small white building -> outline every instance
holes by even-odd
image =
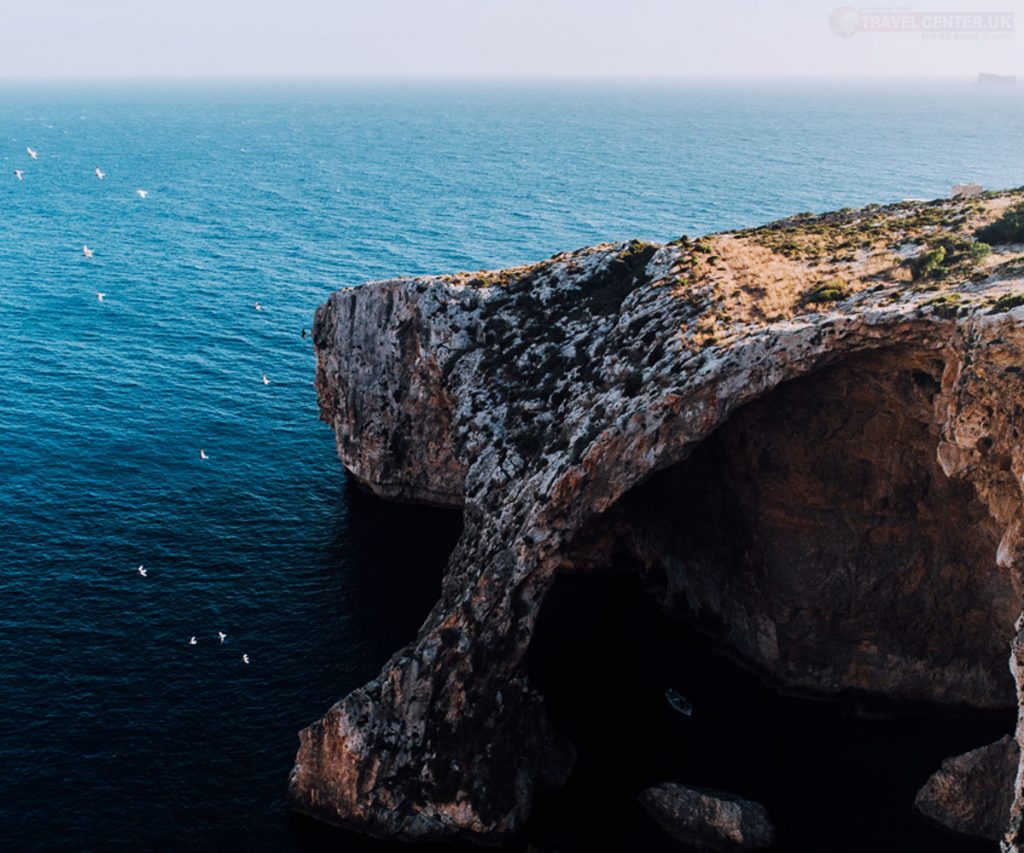
[[[967,183],[954,185],[950,196],[955,199],[960,198],[971,198],[980,196],[984,191],[984,187],[976,183]]]

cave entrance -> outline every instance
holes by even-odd
[[[673,849],[635,803],[640,789],[664,781],[724,789],[763,802],[777,825],[777,851],[831,851],[963,851],[992,849],[934,829],[911,811],[915,791],[945,758],[994,741],[1014,728],[1016,699],[1006,660],[1020,602],[994,562],[1000,531],[968,483],[947,479],[936,462],[935,408],[944,366],[933,353],[864,355],[787,384],[741,409],[686,460],[652,475],[582,532],[591,554],[578,571],[559,576],[543,606],[527,662],[532,680],[546,696],[556,727],[574,741],[581,755],[566,792],[540,804],[534,831],[571,833],[555,839],[558,850],[581,848],[622,829],[614,849]],[[579,840],[588,814],[631,815],[635,820],[599,820],[597,836]],[[692,718],[671,709],[664,695],[672,687],[693,702]],[[579,811],[556,832],[549,817]],[[594,563],[592,543],[599,539],[604,560]]]
[[[541,796],[526,836],[541,851],[678,851],[680,847],[642,812],[636,798],[641,789],[664,781],[718,788],[764,803],[775,824],[778,838],[772,850],[788,853],[992,853],[993,845],[954,836],[928,824],[910,809],[916,791],[945,758],[994,741],[1013,729],[1015,712],[945,713],[921,706],[900,709],[878,704],[869,717],[844,701],[820,701],[781,694],[725,654],[712,639],[688,623],[666,615],[637,575],[562,575],[556,581],[543,608],[528,663],[532,682],[544,694],[555,728],[572,740],[579,754],[566,789]],[[684,717],[669,706],[664,694],[672,686],[693,702],[693,717]]]

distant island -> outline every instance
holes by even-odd
[[[1000,75],[989,73],[980,73],[978,76],[978,85],[989,86],[997,86],[1014,85],[1017,81],[1017,77],[1013,75]]]
[[[917,810],[956,832],[1005,842],[1006,853],[1024,852],[1017,750],[1010,716],[1024,693],[1024,630],[1020,621],[1024,584],[1024,189],[1007,192],[797,216],[757,228],[656,244],[637,240],[582,249],[514,269],[390,280],[338,291],[315,312],[314,335],[320,415],[335,431],[339,456],[353,478],[383,498],[464,508],[464,533],[451,558],[440,599],[414,641],[391,658],[377,678],[344,698],[304,731],[290,782],[292,808],[322,820],[392,839],[494,842],[521,830],[536,792],[566,782],[576,756],[527,669],[527,650],[555,575],[638,574],[663,612],[685,619],[700,615],[705,631],[774,687],[838,701],[860,694],[899,704],[1004,713],[1006,736],[923,772]],[[703,786],[683,761],[671,778],[651,779],[626,794],[676,839],[716,849],[745,849],[771,844],[773,826],[763,805]],[[649,719],[622,717],[608,739],[627,739]],[[670,712],[684,720],[691,703],[669,690]],[[759,726],[759,707],[745,709]]]

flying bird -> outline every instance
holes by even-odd
[[[96,295],[99,302],[103,302],[104,301],[105,293],[101,292],[97,292]]]
[[[266,374],[262,374],[262,382],[265,386],[270,384]]]
[[[209,458],[206,453],[204,449],[200,448],[200,458],[204,460],[205,460]]]
[[[140,198],[145,199],[149,194],[147,190],[137,189],[136,193]]]
[[[138,565],[137,570],[138,574],[143,577],[147,577],[148,572],[143,565]]]
[[[224,632],[218,631],[218,635],[221,645],[225,642],[227,636]]]
[[[83,245],[83,255],[87,258],[92,258],[94,254],[93,250],[86,245]]]
[[[31,147],[27,147],[26,150],[29,155],[33,160],[38,159],[38,152]]]
[[[242,661],[243,663],[248,665],[249,663],[249,659],[247,654],[243,654],[242,657]]]
[[[99,167],[96,167],[95,172],[96,177],[100,180],[104,179],[106,175]]]
[[[197,645],[197,641],[195,636],[193,636],[188,640],[188,645],[193,646]]]
[[[18,180],[21,181],[23,180],[23,171],[15,168],[14,173],[15,175]]]

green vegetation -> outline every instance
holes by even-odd
[[[936,314],[945,318],[950,319],[958,315],[961,307],[962,298],[959,294],[951,293],[932,298],[923,304],[933,309]]]
[[[989,313],[992,314],[1004,313],[1021,306],[1024,305],[1024,294],[1006,294],[997,299]]]
[[[926,203],[902,203],[884,206],[872,205],[860,210],[845,210],[819,215],[804,214],[744,232],[756,242],[790,259],[803,260],[834,259],[848,261],[856,260],[857,249],[868,251],[881,248],[893,250],[908,243],[923,242],[938,230],[959,227],[966,221],[968,213],[975,212],[969,205],[959,201],[940,200]]]
[[[987,243],[980,241],[976,241],[972,246],[970,252],[972,261],[979,263],[985,260],[992,254],[992,246]]]
[[[909,262],[914,280],[942,280],[956,274],[966,278],[977,265],[981,263],[991,255],[992,247],[986,243],[957,235],[948,235],[937,241],[934,246]],[[983,272],[980,277],[985,277]]]
[[[841,279],[834,278],[817,285],[810,289],[805,296],[806,302],[813,304],[821,304],[842,301],[850,296],[851,291],[847,283]]]
[[[943,245],[923,253],[912,262],[912,271],[914,280],[940,277],[944,271],[942,270],[947,258],[947,251]]]
[[[978,240],[993,245],[1001,245],[1013,243],[1024,243],[1024,203],[1020,203],[1009,208],[999,219],[987,226],[981,228],[976,231],[975,235]]]
[[[915,245],[935,249],[945,237],[970,245],[975,244],[967,230],[973,219],[983,214],[986,207],[975,198],[926,202],[904,202],[888,205],[871,205],[860,210],[847,209],[820,215],[803,214],[753,229],[740,234],[788,259],[811,262],[839,261],[850,262],[858,259],[858,253],[896,252]],[[979,233],[979,239],[984,243],[995,242]],[[983,255],[972,258],[975,264],[985,259]]]

